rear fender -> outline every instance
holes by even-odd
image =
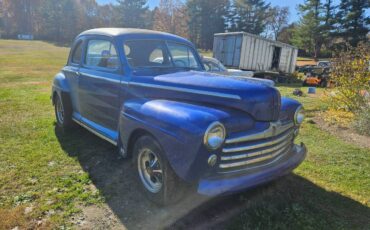
[[[58,95],[63,101],[67,99],[70,103],[69,92],[70,94],[70,88],[65,76],[62,72],[59,72],[54,78],[53,84],[52,87],[52,92],[51,96],[53,105],[55,101],[55,96]]]

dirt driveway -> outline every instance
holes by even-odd
[[[130,159],[119,159],[115,152],[115,148],[107,142],[101,140],[82,128],[78,128],[75,132],[65,135],[56,129],[55,131],[62,148],[72,157],[76,157],[80,163],[84,171],[88,172],[94,187],[100,191],[106,201],[101,205],[94,205],[86,207],[81,207],[82,213],[73,217],[71,221],[80,229],[163,229],[167,228],[176,229],[187,229],[190,227],[193,229],[222,229],[224,222],[240,212],[245,206],[246,202],[241,202],[241,195],[228,196],[210,200],[206,197],[198,195],[189,191],[185,199],[178,204],[165,208],[157,206],[147,200],[144,196],[135,180],[135,170],[132,166]],[[251,197],[255,191],[251,191],[250,193]]]

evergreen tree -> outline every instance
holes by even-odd
[[[267,12],[270,6],[271,5],[262,0],[235,0],[233,4],[232,10],[234,11],[233,18],[234,23],[231,24],[235,26],[231,30],[242,31],[252,33],[258,35],[265,31],[266,27],[266,23],[269,16]]]
[[[330,48],[333,44],[333,35],[335,32],[335,22],[336,24],[335,15],[335,11],[337,7],[337,6],[334,5],[334,0],[327,0],[325,2],[322,6],[323,10],[322,23],[321,29],[323,38],[323,42],[326,47],[326,48]]]
[[[369,9],[370,5],[370,0],[342,0],[339,6],[339,11],[337,15],[337,19],[339,23],[339,30],[337,34],[342,37],[353,46],[355,46],[361,41],[366,40],[366,36],[369,31],[370,17],[366,17],[365,12],[366,9]]]
[[[213,44],[213,37],[215,33],[224,32],[226,27],[226,18],[228,14],[228,10],[230,5],[230,0],[215,0],[211,1],[207,0],[187,0],[187,7],[189,20],[188,24],[189,28],[189,35],[191,40],[200,47],[206,49],[211,49]]]
[[[118,4],[117,9],[119,15],[117,24],[121,27],[136,28],[146,28],[147,24],[145,20],[146,12],[148,11],[147,0],[117,0]]]
[[[301,16],[299,24],[293,35],[293,43],[302,49],[304,49],[308,52],[311,53],[314,58],[317,59],[320,53],[321,48],[324,42],[324,40],[321,14],[323,9],[322,5],[320,0],[305,0],[304,4],[299,5],[299,10],[302,16]]]

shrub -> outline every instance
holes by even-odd
[[[355,48],[348,46],[346,50],[336,54],[332,62],[331,80],[335,82],[336,90],[331,92],[330,97],[333,106],[336,110],[347,111],[354,114],[352,123],[355,129],[361,134],[370,135],[370,58],[370,44],[361,43]]]
[[[361,43],[355,48],[351,47],[347,47],[347,50],[337,53],[332,63],[331,78],[335,83],[337,88],[335,92],[332,96],[332,100],[334,107],[357,113],[357,111],[360,111],[368,106],[369,102],[369,98],[364,96],[370,92],[370,73],[369,69],[370,59],[370,44]]]
[[[370,136],[370,107],[367,107],[357,112],[354,123],[354,126],[357,131],[358,132],[363,135],[367,135]]]

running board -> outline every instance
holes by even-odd
[[[72,118],[72,120],[81,126],[89,131],[102,139],[103,139],[116,146],[117,146],[117,142],[111,139],[96,131],[95,130],[84,123],[74,118]]]

